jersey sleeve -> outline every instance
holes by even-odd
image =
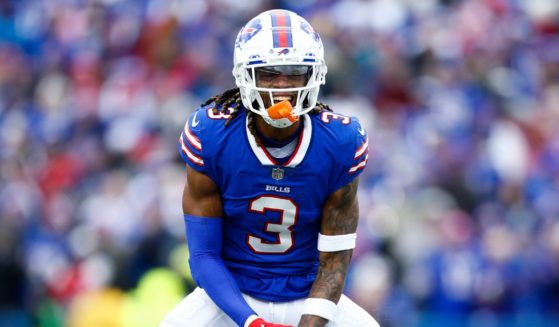
[[[351,122],[344,138],[346,140],[342,144],[342,150],[339,152],[345,155],[338,157],[342,160],[337,168],[336,179],[334,183],[332,193],[349,183],[362,173],[367,164],[368,158],[368,137],[364,129],[357,118],[351,116]]]
[[[202,109],[198,109],[192,113],[185,124],[178,141],[178,149],[182,159],[187,164],[192,168],[205,174],[207,169],[204,160],[202,129],[203,125]]]

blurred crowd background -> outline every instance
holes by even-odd
[[[559,326],[559,0],[290,0],[278,1],[256,0],[4,0],[0,2],[0,326],[87,327],[152,326],[194,286],[188,268],[180,201],[186,174],[175,145],[188,114],[210,96],[235,86],[231,73],[234,38],[243,24],[261,11],[274,8],[290,9],[307,18],[323,38],[329,72],[320,98],[337,111],[359,117],[369,132],[371,160],[361,178],[358,241],[345,292],[387,327],[528,327]]]

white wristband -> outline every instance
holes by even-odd
[[[303,307],[302,314],[305,314],[318,316],[328,320],[332,320],[336,313],[337,304],[329,300],[321,298],[307,298],[304,302]]]
[[[324,252],[334,252],[351,249],[355,248],[356,240],[356,233],[339,235],[325,235],[319,233],[318,240],[318,250]]]

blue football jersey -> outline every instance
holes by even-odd
[[[307,297],[316,275],[319,263],[317,245],[322,208],[329,195],[350,182],[361,173],[368,160],[368,143],[366,134],[356,118],[344,116],[327,111],[301,116],[303,126],[296,150],[283,165],[278,165],[265,148],[258,147],[255,138],[248,129],[247,109],[242,108],[236,117],[225,127],[225,121],[231,116],[229,111],[214,113],[210,105],[195,110],[189,118],[179,139],[178,147],[183,160],[192,168],[209,176],[220,189],[224,215],[224,234],[222,255],[224,262],[235,278],[242,292],[263,300],[279,302]]]

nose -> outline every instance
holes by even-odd
[[[279,75],[275,77],[272,81],[272,85],[277,88],[285,88],[294,87],[295,85],[295,81],[291,77],[287,75],[279,74]]]

